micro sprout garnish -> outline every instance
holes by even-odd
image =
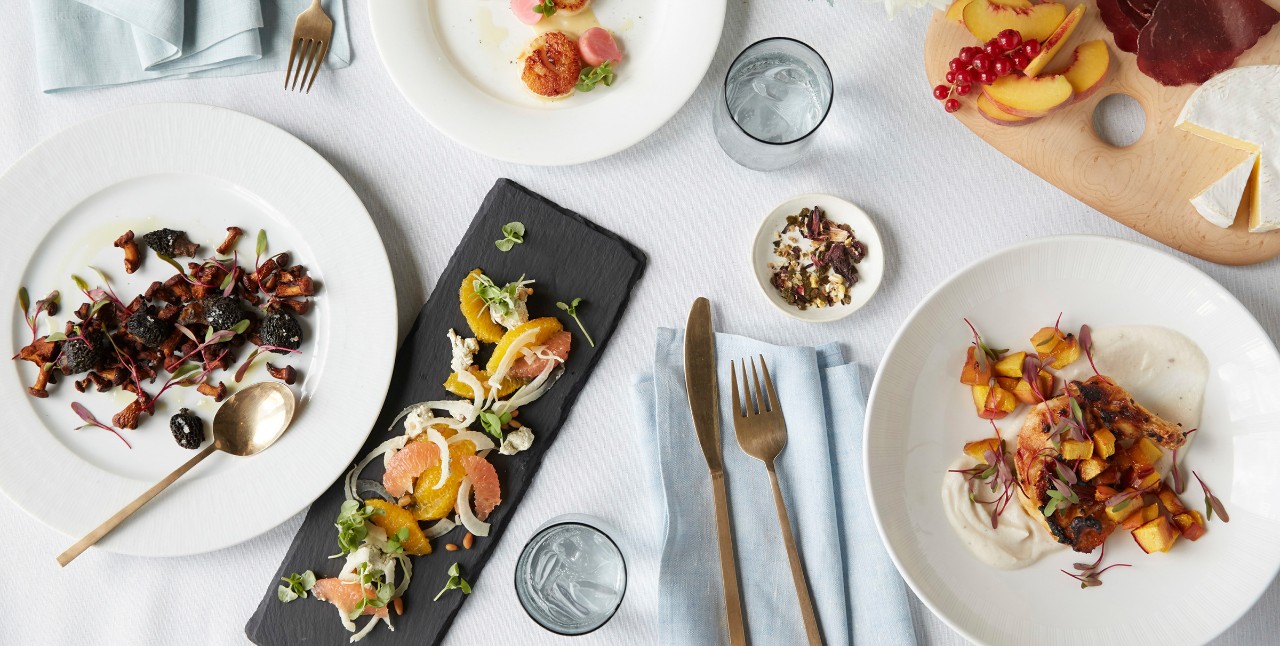
[[[247,319],[243,319],[231,328],[215,332],[210,327],[204,342],[199,342],[194,333],[184,326],[179,324],[174,326],[194,341],[198,342],[197,347],[187,354],[171,362],[164,367],[168,370],[173,370],[189,359],[202,353],[205,348],[213,345],[230,341],[236,334],[241,334],[247,330],[250,324]]]
[[[1105,545],[1103,545],[1098,558],[1093,564],[1075,563],[1072,567],[1078,571],[1078,574],[1074,574],[1065,570],[1060,571],[1081,582],[1081,589],[1085,589],[1102,585],[1101,576],[1103,573],[1115,567],[1131,567],[1131,564],[1113,564],[1104,568],[1098,569],[1102,562],[1105,554]]]
[[[581,70],[579,78],[575,86],[576,89],[583,92],[589,92],[596,88],[597,84],[602,84],[606,86],[611,86],[615,78],[614,72],[612,71],[610,61],[605,61],[596,67],[585,67]]]
[[[297,349],[292,349],[266,344],[256,347],[241,364],[234,376],[234,382],[240,383],[255,359],[264,352],[277,351],[286,354],[300,353],[301,351]]]
[[[1023,360],[1022,371],[1022,379],[1027,382],[1032,391],[1041,402],[1047,401],[1047,395],[1052,393],[1042,393],[1039,377],[1039,373],[1044,367],[1044,362],[1039,357],[1032,353],[1028,353]]]
[[[1195,471],[1192,471],[1193,475],[1199,483],[1205,494],[1205,499],[1206,509],[1205,518],[1206,522],[1211,521],[1215,511],[1225,524],[1230,521],[1229,516],[1222,502],[1214,495],[1210,489]]]
[[[484,430],[501,442],[504,438],[502,427],[511,421],[512,417],[510,413],[506,413],[498,414],[490,410],[486,410],[479,414],[479,419]]]
[[[556,12],[556,8],[553,0],[540,0],[539,4],[535,5],[532,9],[534,12],[542,15],[547,18]]]
[[[288,603],[299,598],[308,598],[308,591],[310,591],[317,580],[313,571],[308,570],[301,574],[293,573],[286,577],[281,579],[286,584],[278,586],[277,593],[278,598],[281,602]]]
[[[448,571],[449,578],[445,586],[436,596],[433,601],[438,600],[446,592],[453,589],[461,589],[464,594],[471,594],[471,586],[466,580],[462,578],[459,564],[455,562]]]
[[[1080,329],[1077,339],[1090,364],[1096,375],[1101,375],[1096,366],[1092,354],[1093,345],[1092,342],[1092,332],[1089,325],[1083,324]]]
[[[75,430],[81,430],[86,428],[97,427],[109,431],[115,435],[131,449],[132,447],[128,441],[114,428],[99,421],[96,418],[88,409],[78,402],[72,402],[71,407],[76,413],[86,424],[76,428]]]
[[[1013,496],[1014,490],[1013,486],[1014,480],[1013,473],[1008,464],[1004,439],[999,440],[999,454],[988,449],[984,455],[985,462],[979,463],[968,469],[951,470],[950,472],[965,475],[971,502],[989,504],[994,504],[991,514],[991,522],[993,529],[997,529],[999,517],[1007,507]],[[976,488],[981,485],[986,485],[991,493],[997,496],[992,500],[979,500],[976,495]]]
[[[502,252],[510,251],[517,244],[522,244],[524,241],[525,227],[521,222],[515,221],[504,225],[501,230],[504,238],[495,242],[495,246]]]
[[[410,533],[408,527],[401,527],[396,533],[388,537],[386,545],[386,551],[391,554],[404,553],[403,544],[409,540]]]
[[[1171,467],[1174,489],[1177,494],[1181,494],[1185,491],[1186,483],[1182,475],[1178,460],[1178,454],[1179,448],[1172,449],[1171,462]],[[1194,433],[1199,429],[1192,429],[1184,434],[1184,438],[1188,438]]]
[[[591,347],[595,347],[592,339],[590,335],[576,313],[576,310],[582,300],[581,298],[574,298],[571,302],[567,304],[563,302],[557,302],[555,306],[564,311],[573,318],[587,339]]]
[[[499,287],[486,275],[482,274],[473,282],[473,288],[476,293],[484,302],[486,308],[504,318],[509,316],[518,309],[520,301],[520,291],[526,286],[535,282],[531,280],[525,280],[523,275],[518,281]]]
[[[374,596],[370,598],[366,593],[352,610],[348,614],[348,618],[353,620],[363,614],[366,608],[370,607],[377,608],[384,608],[391,600],[394,590],[385,580],[385,574],[382,570],[373,568],[367,561],[358,566],[356,573],[359,578],[359,583],[363,590],[373,586]]]
[[[986,344],[972,323],[967,318],[963,319],[970,329],[974,339],[973,343],[981,352],[974,355],[979,364],[979,373],[987,372],[987,361],[994,362],[999,361],[1001,355],[1008,352],[1008,349],[994,350]]]
[[[47,313],[52,316],[56,311],[60,298],[60,294],[56,289],[43,299],[36,301],[34,312],[28,313],[30,306],[29,294],[25,287],[21,287],[18,294],[19,304],[24,318],[32,333],[32,343],[36,342],[38,335],[37,329],[39,316],[43,313]]]
[[[341,506],[335,525],[338,529],[338,543],[342,554],[348,554],[359,548],[360,544],[368,534],[367,519],[375,514],[383,514],[382,510],[355,500],[347,500]]]

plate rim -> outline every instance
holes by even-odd
[[[433,128],[454,142],[472,151],[500,161],[530,166],[567,166],[583,164],[602,159],[631,148],[651,136],[674,118],[692,98],[704,81],[717,54],[727,16],[728,0],[698,0],[711,6],[719,18],[715,22],[714,38],[707,41],[710,45],[702,49],[701,56],[693,59],[689,67],[699,69],[700,73],[680,93],[684,98],[668,103],[660,112],[661,117],[610,144],[577,151],[572,146],[550,147],[532,146],[517,142],[506,148],[480,144],[453,130],[441,127],[439,118],[434,118],[430,105],[414,99],[414,92],[408,86],[410,76],[404,72],[405,67],[388,62],[395,59],[387,54],[391,38],[386,20],[390,21],[393,5],[392,0],[369,2],[370,26],[378,56],[383,68],[404,100]],[[581,142],[590,140],[583,137],[565,137],[564,141]],[[555,151],[556,157],[548,156],[548,150]]]
[[[1059,244],[1063,242],[1112,244],[1117,247],[1170,260],[1201,276],[1220,293],[1244,312],[1247,324],[1253,325],[1268,342],[1267,347],[1273,360],[1280,364],[1280,350],[1254,315],[1233,293],[1211,276],[1185,259],[1178,257],[1166,250],[1145,245],[1138,242],[1099,234],[1060,234],[1029,239],[999,248],[968,263],[946,278],[922,297],[904,319],[886,349],[868,394],[862,442],[863,481],[877,534],[898,573],[918,600],[938,619],[967,640],[980,644],[987,643],[979,636],[953,621],[952,617],[940,611],[932,598],[922,592],[920,585],[904,566],[896,550],[889,540],[874,494],[877,488],[873,479],[869,449],[873,414],[878,410],[877,395],[883,386],[883,370],[889,358],[902,343],[908,328],[916,319],[919,313],[954,283],[976,268],[1002,256],[1036,246]],[[1233,626],[1254,607],[1266,592],[1265,587],[1250,603],[1246,604],[1207,640],[1215,639]],[[1277,559],[1270,576],[1272,582],[1280,573],[1280,559]]]
[[[0,191],[16,174],[41,161],[41,155],[57,152],[50,147],[69,142],[90,142],[88,148],[101,150],[107,143],[101,132],[116,134],[126,130],[138,134],[138,125],[129,122],[145,118],[149,124],[178,125],[188,132],[205,131],[212,121],[227,120],[242,124],[250,135],[274,135],[286,158],[299,163],[291,169],[309,169],[324,174],[325,186],[344,198],[344,222],[362,229],[371,252],[366,256],[361,275],[385,285],[387,316],[371,332],[373,338],[382,337],[384,341],[368,343],[369,374],[377,381],[368,394],[379,393],[366,412],[368,429],[352,438],[348,463],[353,460],[376,421],[389,384],[398,342],[398,310],[390,264],[381,235],[362,200],[338,170],[319,152],[290,132],[263,119],[230,108],[191,102],[156,102],[123,107],[84,118],[53,132],[21,155],[0,174]],[[315,497],[302,495],[299,504],[282,507],[280,511],[261,515],[245,532],[194,532],[189,535],[200,538],[193,542],[108,540],[96,545],[99,551],[149,557],[189,556],[224,549],[257,538],[286,522],[312,503]],[[37,513],[39,506],[31,504],[30,486],[0,486],[0,492],[26,515],[61,534],[76,538],[66,527],[55,524],[56,520]],[[178,168],[158,172],[201,176],[238,185],[235,181],[210,169]],[[154,175],[156,170],[131,171],[94,190],[101,191],[136,178]],[[318,497],[340,474],[314,482]],[[32,260],[28,254],[15,267],[17,282]],[[42,230],[45,236],[67,211],[63,211]],[[100,468],[113,481],[133,481]],[[285,216],[290,226],[298,227],[299,215]],[[76,205],[94,193],[76,193]],[[311,392],[322,389],[329,380],[322,377]],[[285,212],[254,192],[250,192],[281,213]],[[89,527],[99,519],[87,518],[84,524]],[[33,419],[40,420],[40,413],[33,407]],[[240,464],[227,472],[244,468]],[[171,146],[169,137],[163,145]]]

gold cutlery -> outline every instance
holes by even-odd
[[[718,384],[715,357],[715,344],[710,302],[705,298],[698,298],[691,308],[685,333],[684,353],[686,385],[694,426],[711,475],[729,636],[731,646],[746,646],[744,618],[740,595],[721,449]]]
[[[736,369],[731,360],[733,419],[738,442],[745,453],[764,462],[771,481],[775,503],[808,641],[811,646],[816,646],[823,643],[808,587],[807,580],[793,534],[775,470],[775,460],[787,443],[787,429],[779,400],[764,358],[759,356],[768,395],[767,399],[762,391],[754,360],[751,361],[751,385],[747,382],[746,361],[741,360],[743,397],[740,397]]]
[[[206,457],[219,450],[238,456],[254,455],[268,448],[280,437],[290,424],[295,410],[295,397],[287,387],[276,382],[263,382],[245,388],[228,398],[217,411],[212,426],[213,441],[203,450],[103,523],[56,558],[61,567],[66,565],[113,530],[120,524]]]
[[[297,17],[290,51],[285,84],[285,90],[301,90],[308,93],[328,52],[333,32],[333,21],[324,11],[321,5],[321,0],[313,0],[311,5]],[[298,74],[294,75],[295,61],[297,64]],[[303,84],[299,88],[299,80]]]

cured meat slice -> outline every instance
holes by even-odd
[[[1156,6],[1160,0],[1121,0],[1120,5],[1129,15],[1138,17],[1142,22],[1144,27],[1147,20],[1149,21]]]
[[[1139,34],[1137,49],[1139,69],[1163,85],[1170,86],[1204,82],[1230,67],[1240,55],[1255,45],[1280,19],[1280,13],[1261,0],[1162,0],[1156,6],[1149,21]]]
[[[1123,51],[1136,53],[1139,35],[1146,22],[1137,23],[1119,6],[1127,0],[1097,0],[1099,16],[1113,36],[1116,46]]]

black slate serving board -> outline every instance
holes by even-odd
[[[458,308],[458,286],[469,271],[479,266],[499,284],[519,279],[522,274],[537,281],[529,301],[530,317],[557,316],[574,335],[573,348],[561,379],[543,398],[521,410],[520,420],[533,429],[536,438],[530,449],[514,456],[491,455],[502,486],[502,503],[490,517],[490,536],[476,539],[473,550],[443,551],[445,542],[460,544],[466,529],[459,527],[433,543],[434,554],[414,558],[413,580],[405,596],[405,615],[393,616],[394,632],[381,625],[361,642],[375,646],[387,644],[439,645],[466,597],[454,590],[431,602],[447,579],[446,570],[456,561],[478,594],[485,594],[481,574],[515,510],[626,309],[632,289],[644,272],[647,257],[627,241],[513,182],[503,178],[491,189],[399,351],[381,414],[358,458],[403,429],[388,431],[392,419],[408,405],[448,397],[441,384],[447,376],[451,355],[445,332],[451,328],[469,337],[468,327]],[[342,560],[326,558],[338,551],[334,521],[343,498],[342,476],[313,504],[274,577],[266,579],[266,594],[246,626],[248,639],[263,646],[346,643],[350,635],[341,625],[332,604],[310,598],[283,605],[275,593],[280,577],[310,569],[320,578],[336,575]],[[526,224],[525,243],[504,254],[495,247],[503,225],[516,220]],[[584,298],[578,314],[597,343],[591,348],[574,322],[554,305],[578,297]],[[364,473],[365,478],[381,479],[382,463],[376,460]],[[512,585],[508,582],[492,581],[491,585]]]

